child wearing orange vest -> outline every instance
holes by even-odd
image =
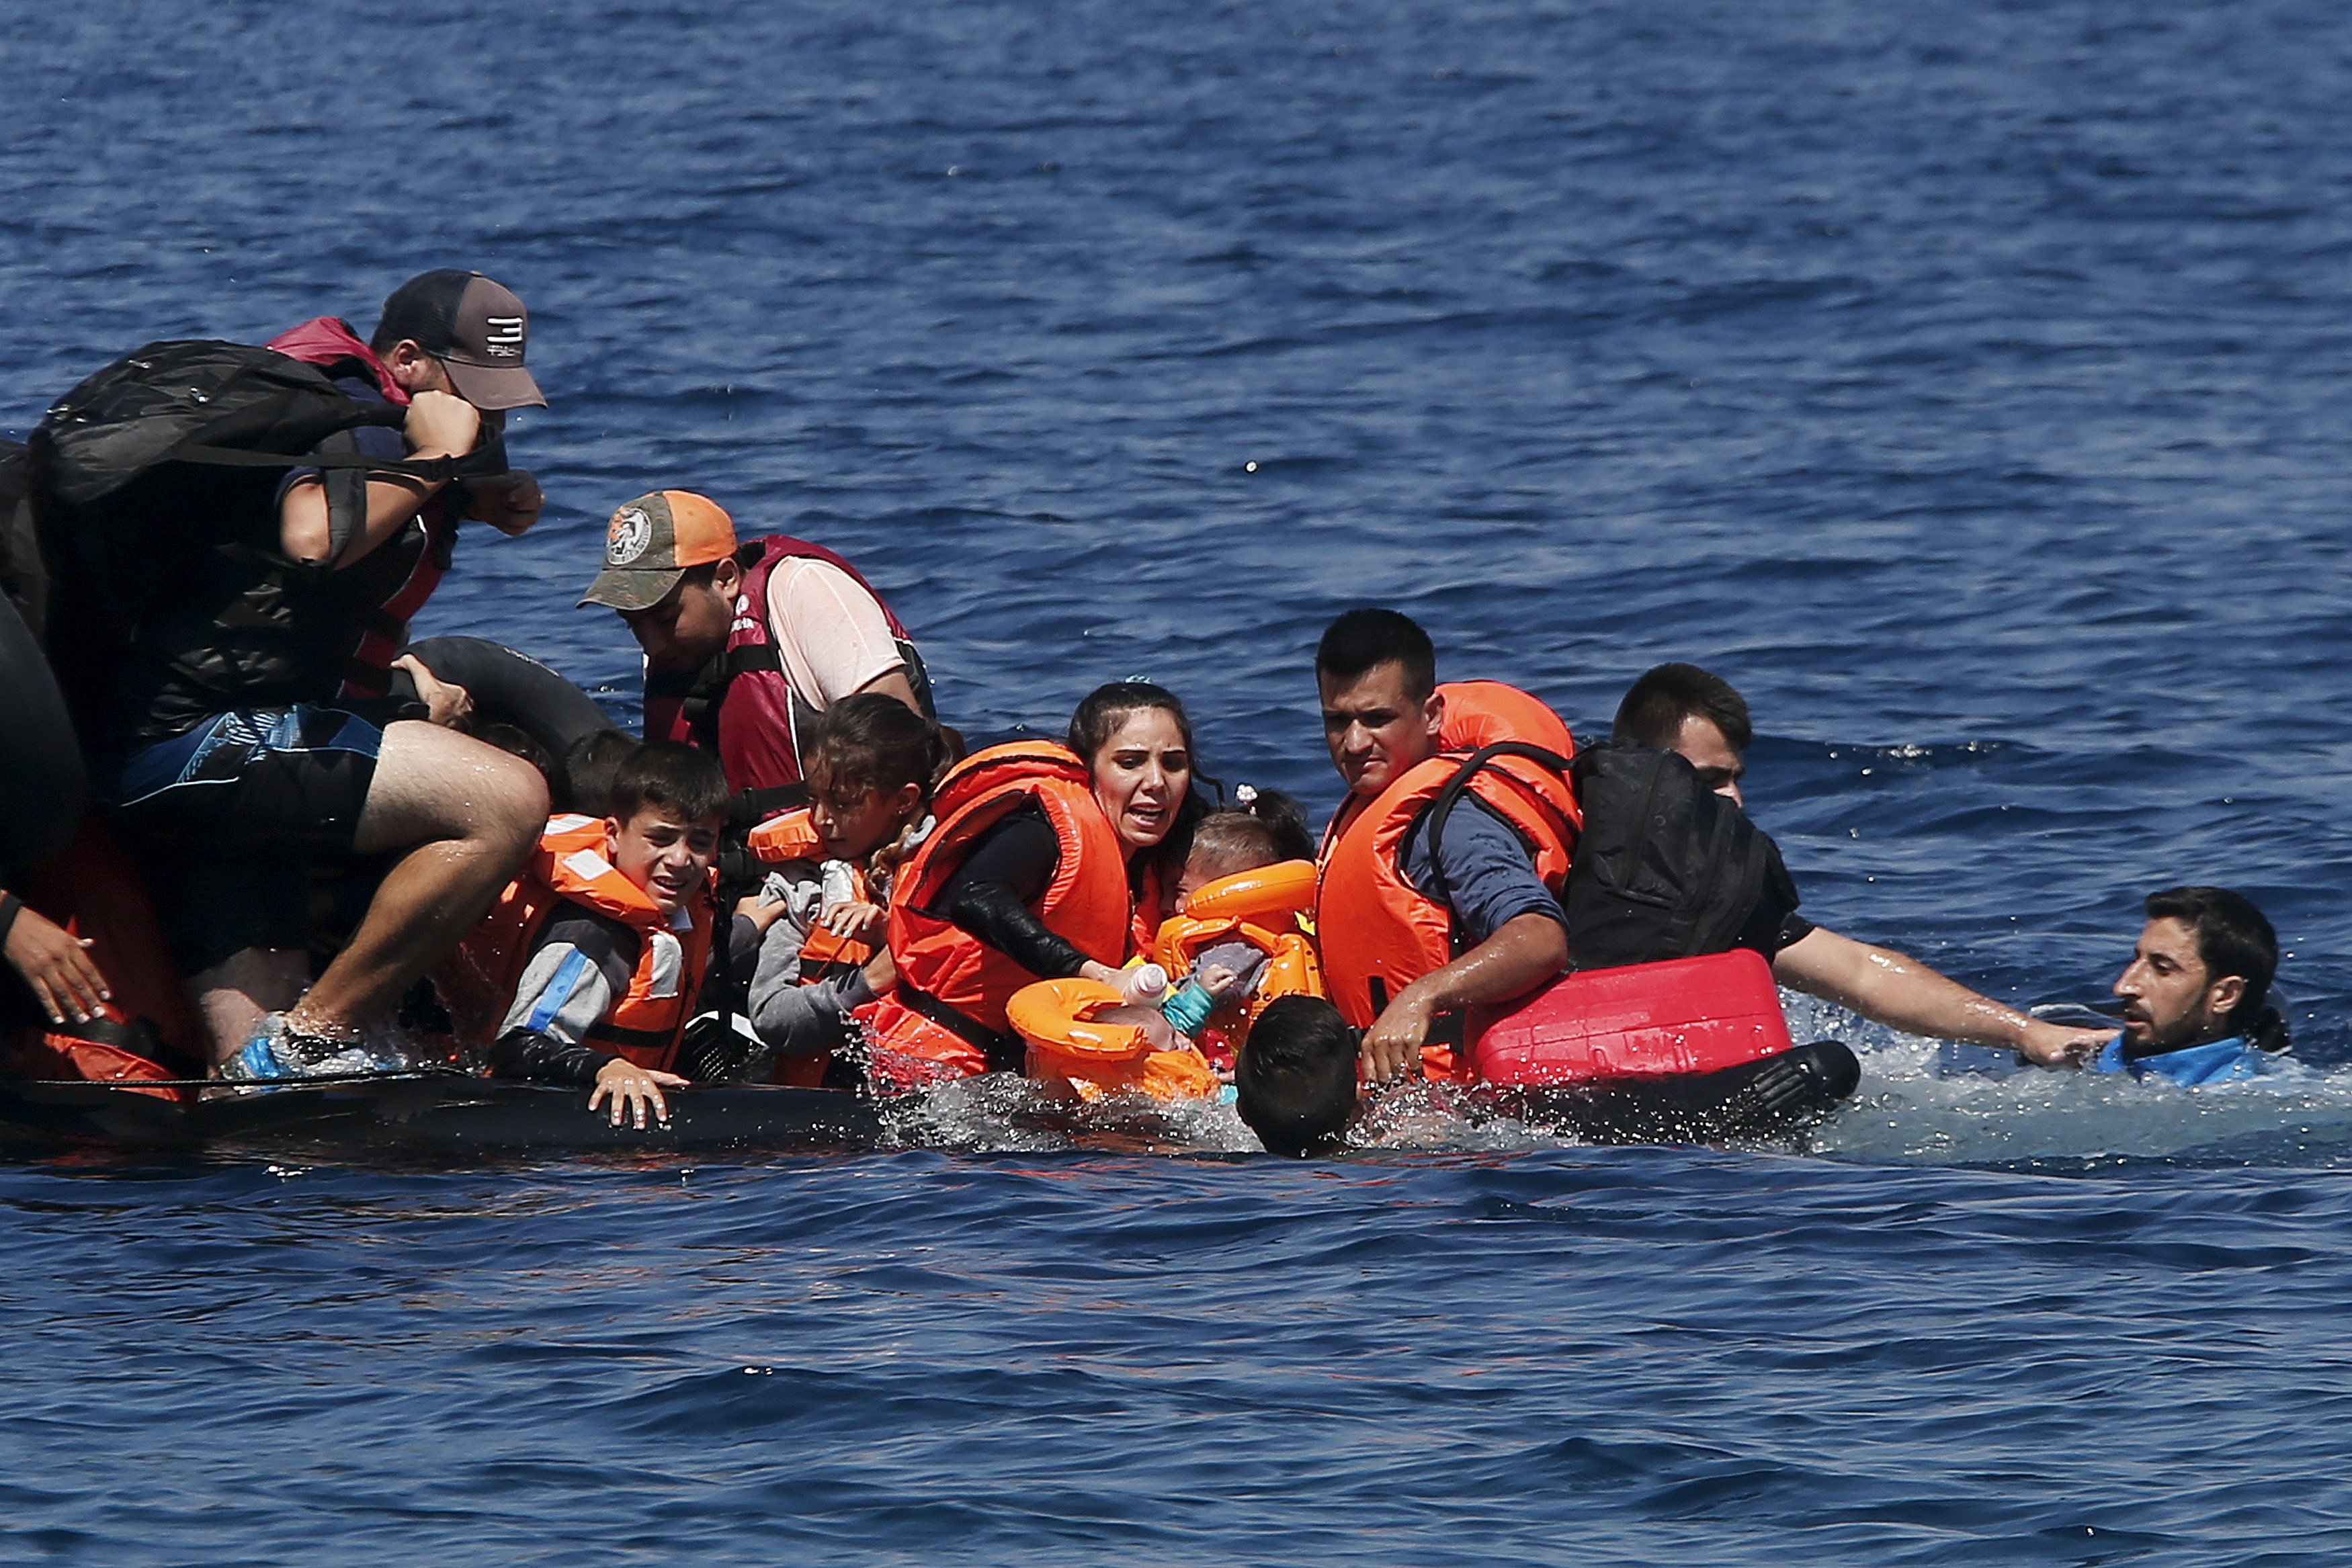
[[[747,1002],[753,1030],[773,1058],[772,1081],[814,1085],[822,1082],[833,1052],[848,1041],[848,1010],[876,999],[873,967],[888,965],[885,942],[889,880],[897,860],[927,822],[931,791],[952,760],[950,744],[940,728],[892,695],[868,691],[834,702],[817,721],[804,765],[813,804],[753,829],[750,847],[772,867],[759,894],[737,906],[761,936]]]
[[[641,747],[619,767],[612,783],[611,816],[552,818],[535,859],[463,946],[462,958],[474,974],[506,977],[497,988],[507,998],[487,1062],[495,1075],[592,1088],[588,1109],[606,1107],[613,1124],[667,1118],[663,1089],[689,1082],[674,1071],[682,1034],[702,985],[714,934],[710,875],[730,796],[725,775],[709,753],[664,741]]]

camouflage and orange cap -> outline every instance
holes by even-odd
[[[602,605],[628,614],[655,607],[669,594],[687,570],[733,556],[738,545],[730,514],[708,498],[690,492],[667,490],[644,495],[618,507],[609,522],[604,570],[590,585],[578,605]]]

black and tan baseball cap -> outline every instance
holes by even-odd
[[[594,603],[629,613],[650,609],[667,598],[687,569],[730,557],[738,547],[730,514],[708,498],[690,492],[669,490],[641,496],[618,508],[609,523],[604,567],[578,602],[582,608]]]
[[[410,339],[443,363],[459,395],[480,410],[501,410],[529,405],[546,406],[546,400],[525,365],[529,313],[517,295],[478,272],[444,268],[413,277],[386,299],[375,340]]]

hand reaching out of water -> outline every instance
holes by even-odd
[[[28,907],[19,907],[8,928],[4,946],[6,958],[26,980],[52,1022],[89,1021],[100,1016],[100,1004],[112,996],[100,972],[88,955],[90,940],[79,938]]]
[[[650,1105],[652,1116],[666,1124],[668,1120],[666,1101],[660,1091],[662,1086],[684,1086],[690,1081],[673,1073],[645,1069],[623,1058],[614,1058],[599,1070],[588,1106],[592,1113],[610,1098],[610,1124],[622,1126],[625,1109],[635,1128],[643,1129],[648,1125],[647,1110]]]
[[[2027,1024],[2015,1048],[2021,1057],[2037,1066],[2080,1068],[2120,1033],[2118,1030],[2091,1030],[2033,1019]]]

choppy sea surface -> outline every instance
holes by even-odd
[[[1056,728],[1087,686],[1143,673],[1188,697],[1212,771],[1330,801],[1307,665],[1329,614],[1370,601],[1421,618],[1452,674],[1520,682],[1593,732],[1641,669],[1691,658],[1730,676],[1758,713],[1749,809],[1781,843],[1815,918],[2021,1003],[2103,993],[2155,887],[2214,881],[2252,893],[2280,926],[2300,1067],[2238,1091],[1944,1071],[1937,1049],[1791,998],[1801,1038],[1837,1033],[1863,1053],[1859,1097],[1809,1139],[1780,1147],[1594,1149],[1395,1107],[1375,1148],[1317,1165],[1269,1161],[1215,1117],[1161,1152],[1024,1133],[982,1093],[938,1106],[929,1148],[733,1163],[0,1156],[0,1561],[91,1563],[2325,1563],[2351,1554],[2352,946],[2347,407],[2352,407],[2352,16],[2317,1],[1835,4],[770,5],[83,3],[7,29],[9,135],[0,139],[0,431],[139,341],[263,336],[322,311],[359,320],[415,270],[478,266],[528,298],[546,409],[510,432],[553,500],[532,536],[472,538],[420,627],[517,643],[633,713],[635,651],[613,616],[571,609],[619,501],[676,485],[850,554],[919,632],[950,718],[972,733]]]

